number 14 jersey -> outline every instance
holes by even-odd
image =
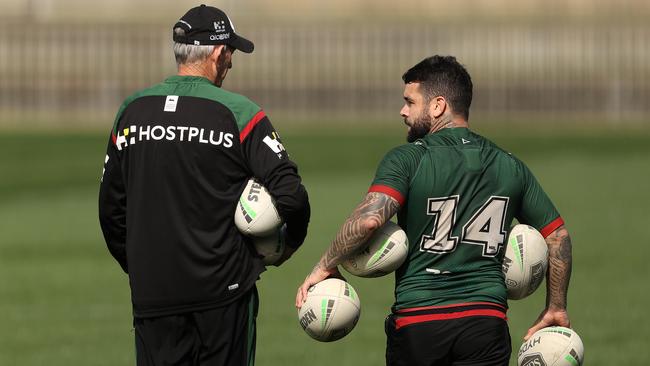
[[[388,194],[399,202],[398,223],[406,231],[409,241],[408,259],[396,272],[394,312],[407,308],[485,302],[507,305],[506,289],[501,268],[508,232],[514,218],[537,229],[545,237],[562,225],[563,221],[552,203],[526,165],[488,140],[466,128],[447,128],[436,132],[412,143],[400,146],[390,151],[381,162],[369,191]]]

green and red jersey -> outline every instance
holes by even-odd
[[[438,131],[412,143],[400,146],[389,152],[380,164],[369,192],[387,193],[401,204],[397,222],[406,231],[409,241],[408,258],[396,273],[394,312],[404,311],[413,308],[442,307],[457,304],[488,303],[507,306],[507,297],[502,268],[502,263],[508,232],[514,218],[537,229],[545,237],[562,225],[563,221],[549,198],[525,164],[490,141],[466,128],[449,128]]]

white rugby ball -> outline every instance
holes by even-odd
[[[582,366],[584,359],[584,346],[582,341],[578,334],[572,329],[555,326],[541,329],[532,335],[530,339],[523,343],[519,350],[518,357],[518,366]]]
[[[298,316],[301,327],[309,336],[318,341],[327,342],[335,341],[347,335],[355,326],[360,316],[360,300],[354,288],[348,283],[339,279],[329,278],[309,288],[305,301],[299,311]]]
[[[278,230],[269,236],[263,237],[252,237],[253,244],[258,254],[263,257],[263,263],[266,265],[271,265],[275,264],[282,255],[285,249],[285,245],[280,230]]]
[[[342,265],[345,270],[354,275],[362,277],[377,277],[385,275],[394,271],[402,265],[408,254],[408,239],[406,233],[395,223],[388,221],[383,226],[376,230],[366,243],[363,250],[359,253],[344,261]]]
[[[537,289],[544,279],[548,265],[548,247],[542,235],[535,229],[529,225],[518,224],[511,229],[508,239],[502,269],[505,276],[508,298],[515,300],[522,299],[530,295]]]
[[[264,186],[250,178],[241,196],[235,210],[234,220],[237,227],[243,234],[261,237],[272,235],[283,222],[275,206],[275,201]]]

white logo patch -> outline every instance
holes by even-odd
[[[164,109],[165,112],[176,112],[176,109],[179,96],[175,95],[168,95],[166,98]]]
[[[269,136],[265,136],[264,140],[263,141],[274,153],[278,154],[278,158],[282,157],[281,153],[286,150],[285,149],[283,145],[283,144],[278,141],[277,136],[274,131],[273,136],[273,138]]]
[[[213,23],[213,27],[214,25],[215,32],[222,32],[226,30],[225,27],[225,21],[216,21],[214,22]]]
[[[463,138],[461,138],[463,144],[467,144],[472,142],[469,140],[467,140]]]

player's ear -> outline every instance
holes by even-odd
[[[444,113],[447,108],[447,103],[445,98],[441,96],[437,96],[433,98],[429,104],[429,112],[430,116],[434,118],[438,118]]]
[[[225,45],[216,45],[213,50],[208,57],[211,61],[216,63],[217,62],[219,57],[221,56],[224,51],[225,47]]]

